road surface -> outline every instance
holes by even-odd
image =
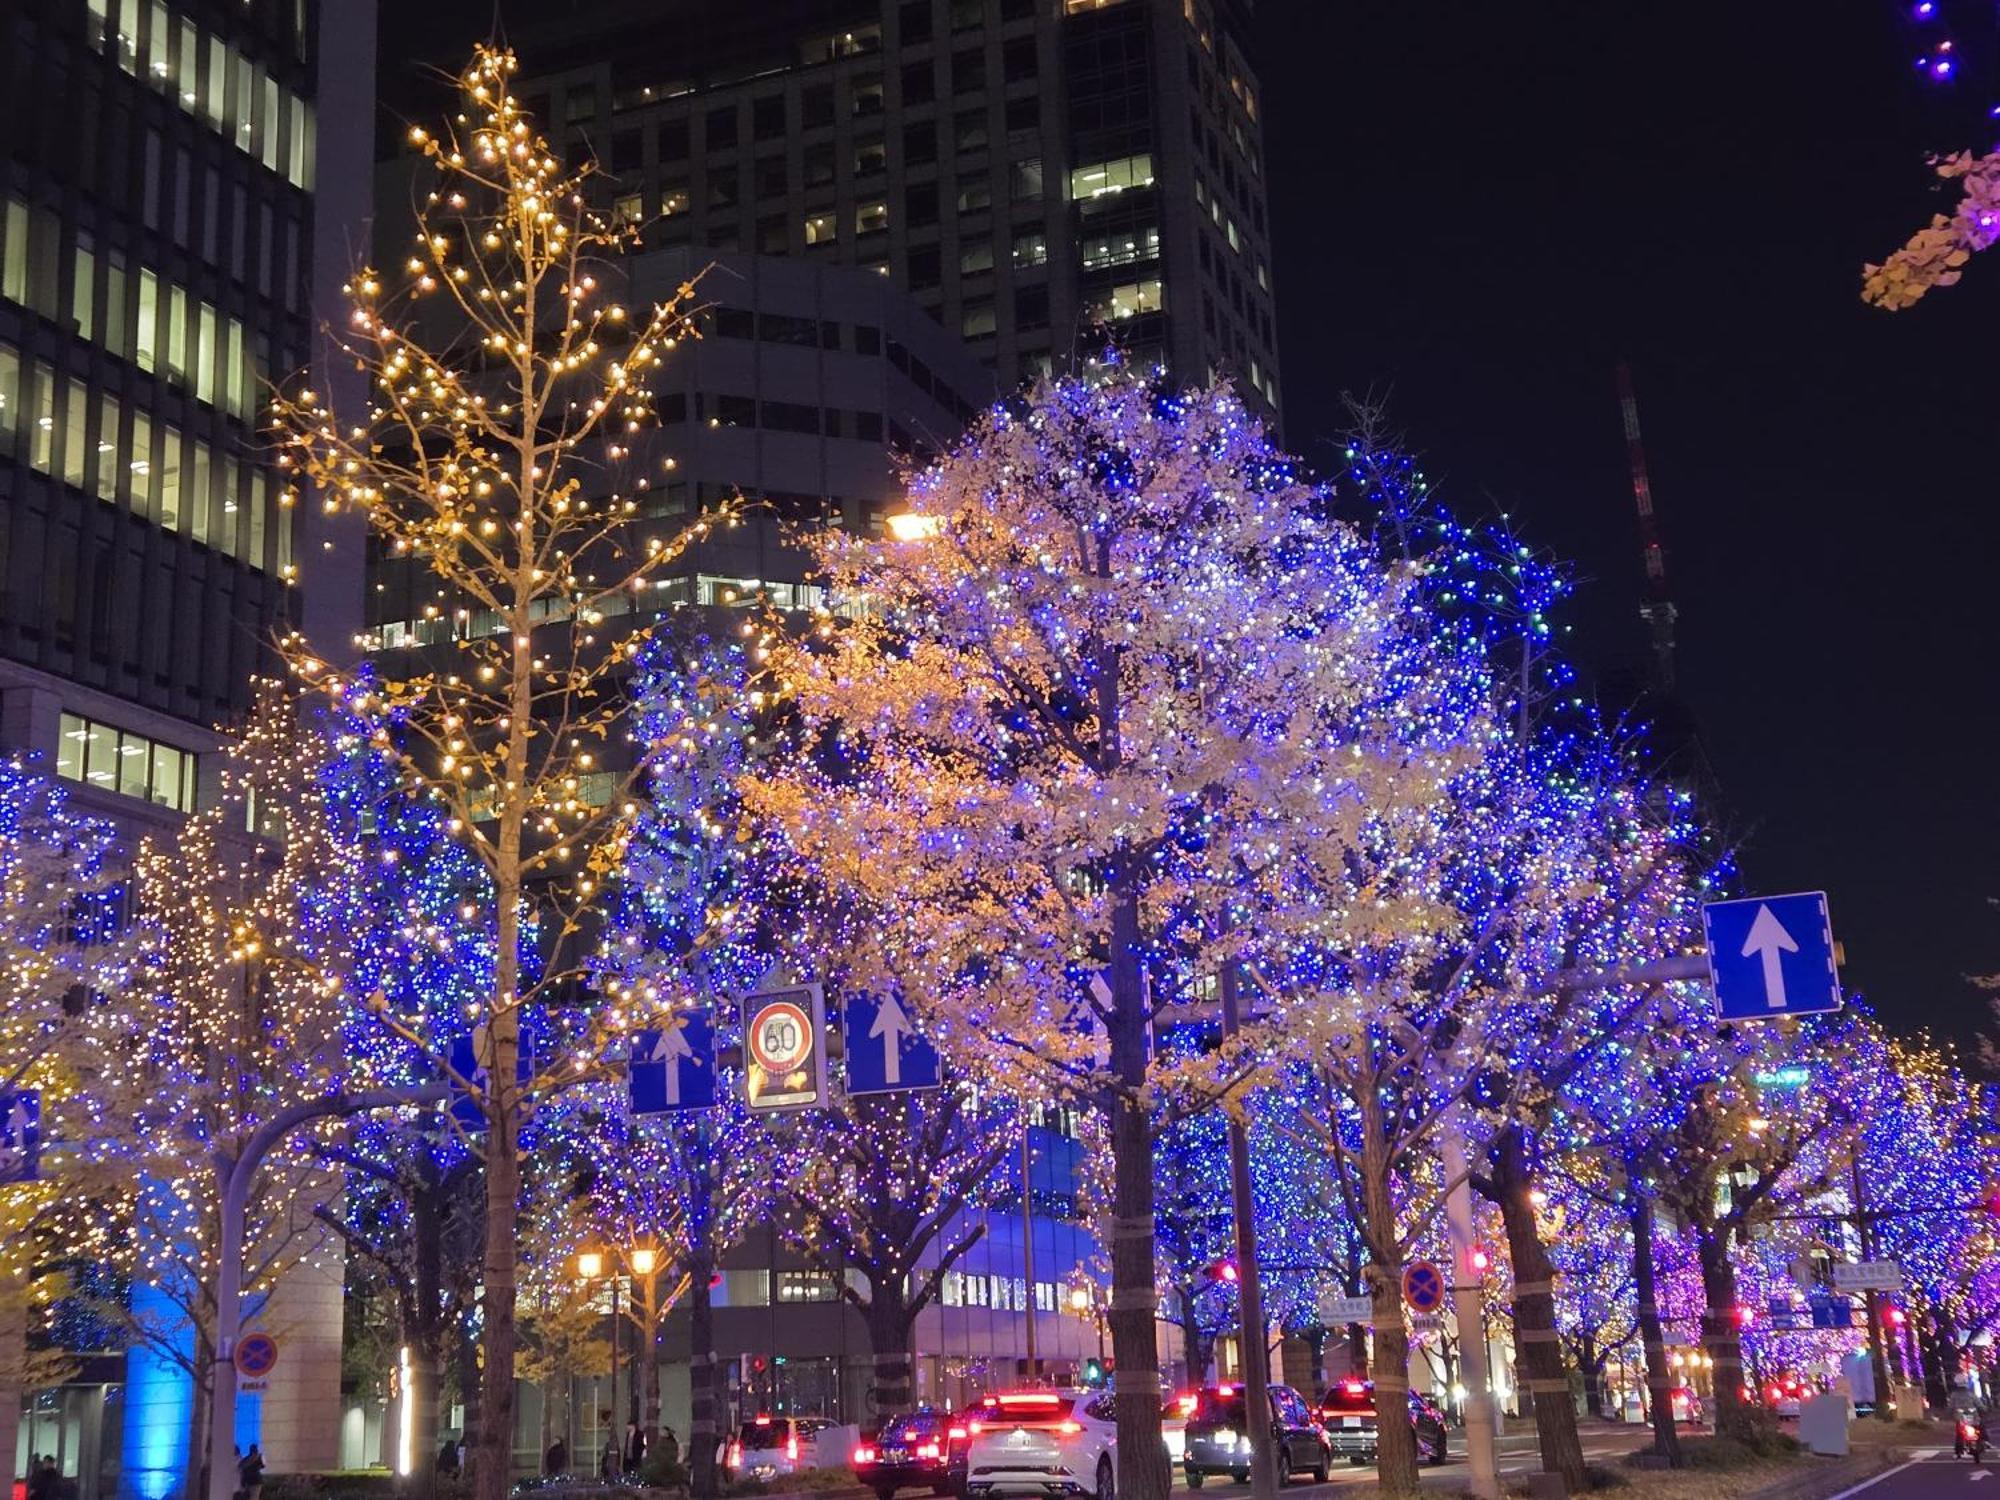
[[[1976,1467],[1966,1459],[1952,1457],[1948,1449],[1922,1456],[1839,1494],[1831,1500],[1961,1500],[1981,1500],[1990,1495],[2000,1500],[2000,1456],[1990,1455],[1985,1464]]]
[[[1581,1435],[1586,1462],[1605,1465],[1651,1441],[1649,1426],[1585,1423]],[[1541,1468],[1532,1420],[1509,1421],[1509,1431],[1499,1439],[1497,1469],[1503,1478],[1536,1472]],[[1303,1500],[1315,1494],[1333,1494],[1357,1484],[1372,1484],[1377,1474],[1373,1463],[1359,1468],[1338,1459],[1324,1487],[1301,1479],[1282,1492]],[[1449,1481],[1437,1487],[1454,1490],[1462,1488],[1469,1476],[1464,1459],[1464,1433],[1454,1428],[1449,1436],[1450,1463],[1421,1470],[1427,1489],[1435,1481]],[[1200,1493],[1200,1500],[1240,1500],[1248,1494],[1248,1487],[1210,1477]],[[1181,1473],[1177,1469],[1174,1491],[1177,1496],[1190,1496]],[[2000,1500],[2000,1482],[1996,1482],[1991,1500]]]

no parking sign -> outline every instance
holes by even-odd
[[[1444,1277],[1438,1266],[1425,1260],[1410,1264],[1405,1270],[1402,1281],[1403,1299],[1416,1313],[1423,1314],[1434,1312],[1442,1305],[1446,1290]]]
[[[233,1361],[239,1376],[239,1389],[247,1391],[262,1390],[278,1356],[278,1345],[273,1337],[264,1332],[253,1332],[242,1337],[236,1342],[233,1353]]]

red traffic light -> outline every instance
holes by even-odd
[[[1739,1305],[1733,1311],[1734,1320],[1739,1328],[1746,1328],[1754,1324],[1756,1314],[1753,1308]]]
[[[1905,1314],[1903,1308],[1892,1306],[1885,1310],[1886,1321],[1892,1326],[1899,1327],[1905,1322]]]
[[[1469,1247],[1467,1251],[1467,1261],[1469,1268],[1474,1275],[1483,1274],[1492,1267],[1492,1257],[1484,1247],[1476,1244]]]
[[[1232,1260],[1222,1259],[1211,1263],[1205,1269],[1205,1273],[1210,1280],[1221,1283],[1234,1284],[1240,1279],[1237,1265]]]

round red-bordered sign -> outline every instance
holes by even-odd
[[[1436,1310],[1443,1302],[1446,1289],[1443,1274],[1435,1264],[1420,1260],[1408,1266],[1404,1272],[1402,1288],[1405,1302],[1419,1313],[1428,1313]]]
[[[757,1010],[749,1028],[749,1042],[752,1058],[769,1074],[782,1074],[792,1071],[807,1061],[813,1050],[813,1026],[809,1015],[802,1007],[789,1001],[775,1001]]]
[[[239,1374],[247,1379],[260,1379],[269,1374],[275,1365],[279,1353],[276,1340],[266,1333],[253,1332],[237,1340],[233,1355],[233,1361]]]

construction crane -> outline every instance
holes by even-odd
[[[1621,360],[1616,367],[1616,379],[1622,412],[1645,571],[1646,591],[1639,612],[1647,627],[1652,648],[1654,687],[1662,693],[1671,693],[1674,687],[1674,662],[1676,609],[1671,599],[1666,572],[1665,557],[1654,507],[1635,394],[1628,365]]]

